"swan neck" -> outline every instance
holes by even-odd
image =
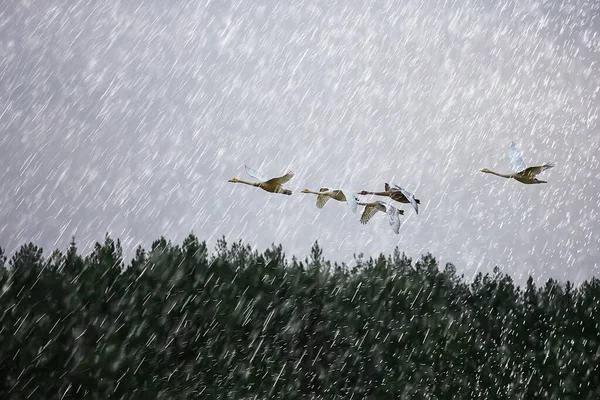
[[[250,182],[238,179],[237,182],[240,183],[241,183],[249,185],[258,187],[259,185],[259,183],[254,182]]]
[[[511,175],[498,173],[490,170],[489,173],[494,174],[494,175],[506,178],[510,178],[513,176]]]

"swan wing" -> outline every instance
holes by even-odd
[[[265,183],[270,184],[278,185],[282,185],[284,184],[294,177],[294,173],[292,171],[288,171],[285,175],[267,180]]]
[[[413,194],[409,192],[405,189],[397,185],[393,185],[392,190],[393,191],[400,191],[413,207],[415,210],[416,214],[418,214],[418,204],[415,199]]]
[[[527,175],[533,177],[544,171],[553,167],[554,167],[554,163],[546,163],[546,164],[539,166],[535,166],[527,168],[521,172],[524,173],[522,174]]]
[[[357,198],[356,200],[357,195],[356,193],[349,191],[345,189],[341,189],[341,191],[344,195],[346,198],[346,200],[350,207],[353,213],[354,212],[355,213],[357,209]]]
[[[320,194],[322,195],[317,195],[317,197],[316,204],[317,208],[323,208],[324,206],[330,198],[328,195]]]
[[[245,169],[248,175],[260,182],[265,182],[269,179],[257,171],[245,165]]]
[[[374,215],[379,211],[378,207],[374,204],[370,204],[366,205],[359,221],[363,224],[367,224]]]
[[[514,142],[511,142],[508,154],[514,172],[518,172],[522,171],[526,169],[526,166],[523,159],[520,154],[519,150],[516,147]]]
[[[393,230],[396,234],[399,234],[399,231],[401,224],[399,216],[399,210],[393,206],[389,204],[385,204],[386,212],[388,214],[389,218],[389,223]]]

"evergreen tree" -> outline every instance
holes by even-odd
[[[6,258],[4,251],[2,247],[0,247],[0,271],[4,271],[5,270],[5,266]]]
[[[274,244],[261,253],[240,241],[229,244],[224,237],[218,239],[214,254],[192,233],[178,246],[162,237],[147,251],[139,245],[132,260],[125,266],[120,242],[106,235],[104,243],[96,243],[89,256],[79,256],[74,238],[65,254],[56,249],[45,259],[42,249],[30,243],[22,246],[10,259],[9,268],[4,268],[6,256],[0,247],[0,398],[257,398],[585,398],[597,398],[600,391],[600,281],[592,279],[575,288],[571,282],[561,283],[552,279],[537,287],[531,276],[522,289],[496,267],[492,274],[478,274],[468,285],[453,264],[446,264],[442,271],[434,255],[426,254],[414,262],[397,248],[388,256],[367,257],[360,253],[352,270],[324,259],[322,247],[315,241],[305,261],[287,261],[282,246]]]

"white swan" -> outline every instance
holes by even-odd
[[[284,175],[279,177],[268,179],[258,172],[246,166],[245,167],[246,171],[251,177],[255,178],[259,182],[250,182],[242,180],[235,178],[230,179],[228,182],[237,183],[241,183],[253,186],[258,187],[266,191],[273,193],[279,193],[287,195],[291,195],[293,191],[283,188],[282,185],[290,180],[294,175],[293,171],[289,171]]]
[[[385,183],[385,191],[381,192],[362,191],[357,194],[363,195],[367,195],[369,194],[374,195],[385,196],[389,197],[393,200],[402,203],[410,203],[418,215],[418,205],[420,204],[420,200],[415,198],[414,195],[409,192],[405,189],[397,185],[393,185],[391,186],[387,183]]]
[[[538,166],[529,167],[527,168],[518,150],[513,142],[511,142],[509,150],[509,157],[514,173],[506,174],[497,173],[486,168],[482,168],[481,172],[493,174],[504,178],[513,179],[525,184],[536,184],[547,183],[547,181],[538,180],[535,176],[542,172],[555,166],[553,163],[548,163]]]
[[[317,195],[316,207],[323,208],[329,199],[333,199],[338,201],[347,202],[353,212],[356,212],[357,206],[357,200],[356,198],[357,194],[348,190],[344,189],[336,189],[320,188],[318,192],[312,191],[308,189],[305,189],[300,192],[304,193],[308,193]]]
[[[400,214],[404,214],[404,210],[400,210],[393,206],[387,203],[380,201],[373,202],[360,202],[357,204],[365,206],[364,210],[361,216],[360,222],[363,224],[367,224],[372,217],[379,211],[384,212],[388,215],[389,219],[389,223],[395,233],[398,235],[401,224],[399,216]]]

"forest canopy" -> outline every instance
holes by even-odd
[[[180,399],[305,398],[434,398],[438,399],[543,398],[597,398],[600,392],[600,284],[595,278],[577,287],[551,279],[538,288],[530,277],[523,288],[498,269],[467,282],[451,263],[441,267],[431,253],[414,261],[396,248],[392,254],[375,257],[355,256],[356,264],[351,267],[325,260],[320,246],[316,241],[307,259],[287,258],[281,245],[275,245],[261,253],[240,242],[228,243],[223,236],[213,251],[191,233],[179,246],[161,237],[147,250],[139,246],[134,258],[126,263],[119,241],[107,236],[86,256],[80,255],[74,239],[65,253],[55,250],[46,258],[43,249],[29,242],[9,257],[0,247],[0,398]]]

